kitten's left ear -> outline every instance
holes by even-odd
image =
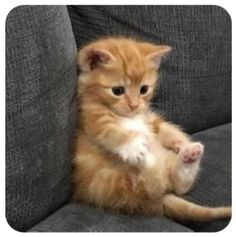
[[[157,46],[153,47],[152,52],[149,52],[146,56],[146,60],[152,63],[153,66],[157,69],[159,68],[162,58],[168,54],[171,50],[171,47],[170,46],[162,45],[161,46]]]
[[[78,62],[79,66],[82,71],[91,71],[97,68],[102,67],[107,67],[113,61],[115,61],[115,57],[107,50],[103,49],[100,47],[92,44],[80,50],[78,54]]]

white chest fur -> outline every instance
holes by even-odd
[[[122,118],[120,121],[120,126],[124,129],[128,131],[132,131],[139,132],[140,134],[127,144],[122,145],[118,150],[118,152],[124,160],[134,163],[138,161],[142,160],[143,163],[148,166],[153,166],[155,163],[155,159],[153,155],[149,150],[150,146],[151,130],[147,123],[145,116],[146,115],[138,115],[131,118]]]
[[[140,135],[135,138],[134,139],[131,143],[125,144],[118,149],[118,152],[124,160],[133,162],[132,159],[135,161],[139,154],[143,153],[144,155],[145,156],[141,157],[146,166],[152,167],[157,161],[161,162],[162,158],[166,156],[166,154],[167,150],[163,148],[161,144],[157,141],[157,138],[153,136],[152,130],[146,119],[145,115],[137,115],[131,118],[125,118],[125,117],[120,120],[120,126],[124,129],[128,130],[129,131],[135,131],[140,133]],[[148,147],[147,151],[145,149]]]
[[[150,129],[146,121],[145,120],[145,116],[143,115],[137,115],[131,118],[125,117],[120,120],[120,126],[125,129],[128,130],[141,132],[146,134],[149,133],[150,133]]]

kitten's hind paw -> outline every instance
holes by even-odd
[[[204,151],[204,146],[199,142],[191,142],[193,143],[188,143],[184,145],[181,149],[179,153],[180,159],[182,159],[183,163],[187,164],[191,164],[195,162],[200,160],[202,158]]]

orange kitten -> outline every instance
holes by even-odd
[[[194,142],[176,126],[165,121],[159,116],[153,113],[149,107],[149,102],[154,93],[156,82],[158,77],[157,70],[163,57],[171,50],[169,46],[159,46],[124,38],[106,38],[92,43],[80,50],[78,57],[78,61],[81,71],[78,82],[79,120],[79,129],[76,144],[76,152],[74,160],[74,170],[73,174],[74,188],[73,199],[118,211],[130,213],[141,213],[157,215],[165,215],[183,220],[197,220],[201,221],[229,217],[231,216],[231,207],[210,208],[194,204],[178,196],[187,192],[191,187],[197,175],[200,161],[203,155],[204,147],[200,142]]]

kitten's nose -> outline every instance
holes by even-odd
[[[138,102],[134,101],[135,102],[129,103],[129,107],[133,110],[135,110],[138,106]]]

